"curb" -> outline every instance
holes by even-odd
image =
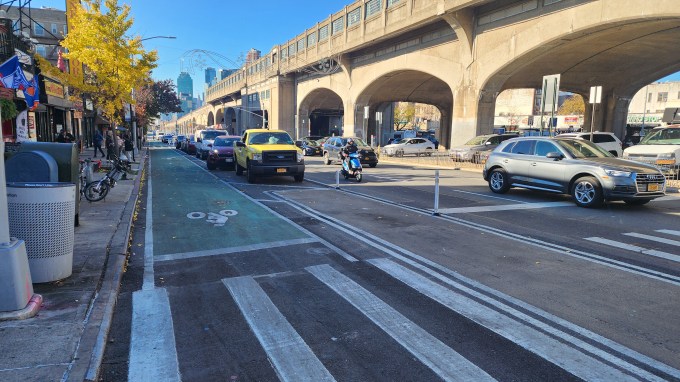
[[[133,224],[134,213],[139,199],[139,194],[142,175],[138,175],[136,179],[129,199],[124,209],[119,222],[109,244],[103,268],[103,274],[95,294],[95,299],[88,314],[89,318],[85,326],[80,342],[80,348],[85,349],[83,353],[87,354],[87,349],[92,349],[90,357],[79,358],[74,364],[67,380],[80,381],[97,381],[99,375],[114,311],[127,259],[128,244]],[[146,152],[144,153],[139,168],[143,169],[145,165]]]

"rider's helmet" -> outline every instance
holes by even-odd
[[[354,145],[354,140],[352,138],[348,138],[347,143],[349,145]]]

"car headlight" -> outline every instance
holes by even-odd
[[[211,151],[215,154],[219,154],[219,152],[220,151],[216,150]]]
[[[675,159],[675,153],[661,153],[657,155],[657,159]]]
[[[256,161],[261,161],[262,159],[262,154],[260,153],[257,153],[253,154],[253,160]]]
[[[302,152],[298,151],[297,154],[297,162],[302,162],[304,160],[304,156]]]
[[[657,165],[674,165],[676,164],[676,160],[675,153],[662,153],[657,155],[656,162]]]
[[[632,173],[630,171],[626,171],[610,169],[606,169],[604,170],[607,175],[614,177],[630,177]]]

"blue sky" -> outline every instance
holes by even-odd
[[[255,48],[265,54],[275,45],[282,44],[323,20],[331,14],[339,11],[352,2],[351,0],[296,0],[292,1],[272,0],[247,1],[209,0],[180,1],[176,0],[119,0],[119,4],[130,4],[134,20],[133,33],[143,38],[162,35],[178,37],[174,39],[152,39],[144,42],[146,49],[156,49],[159,54],[158,68],[154,69],[153,78],[158,79],[170,79],[176,81],[182,67],[189,72],[194,81],[194,95],[200,94],[203,90],[204,77],[203,70],[191,64],[200,56],[187,54],[191,50],[199,49],[217,53],[235,62],[251,48]],[[65,0],[32,0],[31,7],[48,6],[65,10]],[[661,80],[666,81],[680,81],[680,72]],[[217,63],[211,61],[209,57],[202,55],[207,66],[220,67]],[[224,67],[231,64],[227,61],[216,57]]]

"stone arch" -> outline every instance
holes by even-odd
[[[478,77],[477,83],[481,85],[477,95],[477,131],[482,132],[485,127],[493,124],[495,98],[498,93],[506,89],[523,88],[541,88],[542,76],[552,74],[561,74],[560,90],[588,95],[591,86],[603,86],[603,105],[594,115],[595,129],[612,131],[622,136],[629,103],[635,93],[647,84],[680,70],[680,51],[671,47],[680,45],[680,8],[669,2],[630,1],[624,8],[614,0],[602,0],[598,2],[585,2],[572,10],[543,15],[530,25],[496,28],[493,32],[477,34],[476,51],[487,53],[478,55],[474,64]],[[585,117],[586,124],[590,125],[590,116]],[[544,34],[536,39],[537,30]],[[501,51],[506,57],[498,55]]]
[[[215,123],[215,119],[214,115],[212,111],[210,111],[207,116],[207,125],[209,126],[213,126]]]
[[[298,137],[313,136],[320,136],[341,135],[343,128],[344,105],[343,100],[338,93],[328,88],[315,88],[305,95],[300,102],[298,108]]]
[[[441,114],[438,138],[444,148],[450,147],[451,137],[451,129],[450,120],[453,101],[453,92],[451,86],[445,81],[434,75],[424,71],[414,70],[397,70],[390,72],[384,73],[377,76],[361,90],[356,98],[354,115],[355,135],[367,137],[376,136],[378,143],[383,144],[387,136],[385,132],[389,132],[393,128],[391,115],[384,115],[386,110],[392,110],[390,105],[394,102],[410,102],[426,104],[435,106]],[[383,120],[381,125],[376,123],[376,111],[383,112]],[[363,114],[367,105],[369,109],[369,114],[366,119]]]
[[[223,108],[219,107],[218,106],[215,116],[215,124],[219,125],[222,129],[223,128],[225,127],[224,112]]]

